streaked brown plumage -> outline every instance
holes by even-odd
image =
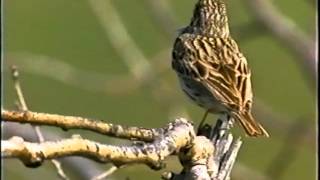
[[[264,129],[251,115],[252,101],[252,90],[250,77],[251,73],[248,67],[246,59],[240,51],[236,43],[230,35],[225,5],[223,0],[199,0],[195,7],[193,17],[189,26],[184,28],[176,39],[174,45],[172,53],[172,66],[178,76],[182,89],[187,95],[191,99],[199,105],[207,110],[205,117],[207,112],[216,113],[226,113],[236,120],[244,129],[249,136],[264,136],[268,137],[268,133]]]

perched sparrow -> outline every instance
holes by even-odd
[[[246,59],[238,47],[236,42],[231,37],[229,31],[228,22],[225,5],[223,0],[199,0],[195,7],[193,16],[190,25],[181,30],[175,41],[172,53],[172,67],[176,72],[183,90],[187,96],[200,106],[206,109],[202,124],[208,113],[225,113],[234,119],[243,127],[247,135],[252,136],[269,136],[265,129],[256,121],[251,114],[252,102],[252,92],[250,76],[251,74]]]

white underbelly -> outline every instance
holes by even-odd
[[[212,111],[218,112],[222,112],[226,110],[226,109],[223,105],[219,103],[211,92],[204,86],[199,82],[197,81],[184,78],[179,78],[180,83],[181,87],[187,96],[194,102],[200,106],[206,109],[212,109]]]

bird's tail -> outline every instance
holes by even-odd
[[[248,136],[255,137],[261,136],[268,137],[269,137],[269,135],[266,130],[262,127],[262,125],[257,122],[253,117],[250,112],[246,112],[242,113],[233,113],[235,119],[243,128]]]

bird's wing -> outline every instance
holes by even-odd
[[[195,79],[201,82],[212,94],[212,95],[229,109],[240,111],[246,109],[250,111],[252,103],[252,93],[250,75],[250,69],[248,68],[246,59],[240,51],[235,41],[230,38],[219,38],[196,36],[197,37],[188,39],[185,43],[186,51],[192,52],[188,63],[191,71],[189,74],[193,75]]]

